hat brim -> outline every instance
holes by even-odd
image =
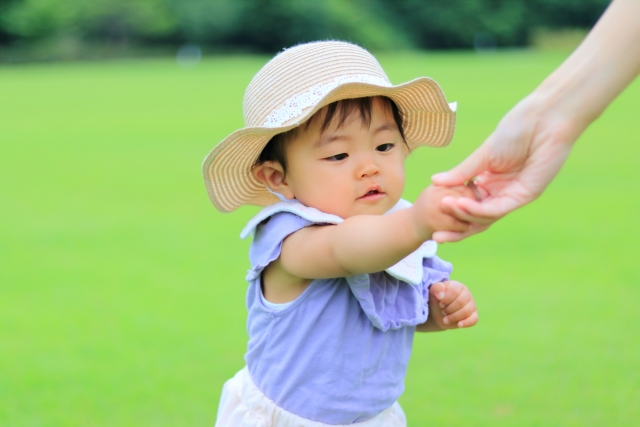
[[[303,123],[324,106],[341,99],[380,96],[386,96],[394,101],[402,113],[405,122],[404,129],[407,144],[411,150],[422,145],[436,147],[446,146],[452,139],[455,128],[455,110],[451,108],[438,84],[430,78],[422,77],[403,84],[388,87],[365,83],[344,83],[328,93],[312,108],[279,127],[249,127],[235,131],[217,145],[204,160],[203,167],[204,180],[209,197],[216,208],[222,212],[230,212],[245,204],[264,206],[278,202],[278,198],[269,192],[253,175],[251,171],[261,152],[272,137],[296,127]]]

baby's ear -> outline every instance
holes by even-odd
[[[273,161],[266,161],[252,168],[252,173],[255,178],[274,192],[278,193],[289,199],[293,199],[294,196],[286,180],[284,170],[280,163]]]

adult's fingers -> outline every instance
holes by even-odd
[[[467,237],[473,234],[468,232],[465,233],[449,231],[438,231],[433,233],[432,239],[438,243],[451,243],[460,241]]]
[[[479,202],[468,198],[459,198],[455,200],[456,206],[466,212],[469,219],[459,218],[465,221],[488,224],[494,222],[522,205],[523,204],[510,197],[502,196]]]
[[[444,186],[450,186],[461,185],[488,169],[489,163],[487,152],[487,145],[490,141],[488,140],[458,165],[449,171],[436,174],[431,177],[433,184]]]
[[[480,224],[472,223],[469,228],[469,230],[465,232],[447,231],[438,231],[432,234],[432,239],[438,243],[450,243],[457,242],[478,233],[484,231],[489,228],[490,224]]]
[[[488,225],[496,221],[494,218],[488,218],[479,216],[475,216],[471,214],[459,206],[457,200],[462,198],[456,198],[449,196],[443,198],[441,202],[442,208],[442,212],[446,214],[454,217],[458,220],[470,223],[486,224]],[[451,229],[450,231],[467,231],[465,230]]]
[[[443,226],[449,228],[450,231],[461,232],[465,232],[469,230],[470,226],[469,222],[462,221],[454,217],[448,221],[448,225]]]
[[[442,199],[442,212],[464,222],[489,225],[506,215],[508,213],[520,207],[523,204],[512,198],[505,196],[496,197],[492,199],[486,199],[482,201],[478,201],[465,197],[454,198],[449,196]],[[451,230],[454,231],[463,231],[461,230]]]

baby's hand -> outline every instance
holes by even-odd
[[[449,329],[470,327],[475,325],[478,321],[478,316],[476,304],[468,288],[464,285],[456,281],[447,281],[434,284],[430,287],[429,310],[429,317],[442,329]]]
[[[430,237],[431,234],[437,231],[441,231],[458,232],[463,233],[468,231],[470,226],[468,222],[462,221],[453,216],[450,211],[442,205],[442,199],[446,197],[452,197],[456,198],[465,197],[475,198],[473,191],[466,186],[445,187],[433,185],[426,188],[417,199],[414,205],[416,214],[415,221],[418,225],[420,230]]]

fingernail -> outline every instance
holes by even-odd
[[[441,300],[442,299],[445,297],[445,293],[444,292],[440,292],[439,294],[438,292],[437,298]]]
[[[459,322],[458,325],[459,328],[463,328],[464,326],[462,322]]]
[[[446,172],[441,172],[443,173],[439,173],[432,175],[432,179],[442,179],[446,178],[447,174]]]
[[[442,302],[440,302],[439,305],[440,308],[444,308],[445,306],[446,305]]]
[[[447,325],[449,324],[449,319],[446,317],[443,318],[443,323]]]

